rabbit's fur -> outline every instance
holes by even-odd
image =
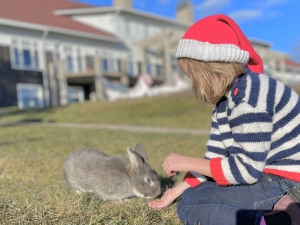
[[[129,148],[127,150],[129,156],[130,162],[122,158],[109,156],[97,150],[89,148],[86,148],[70,153],[65,160],[63,165],[65,181],[70,188],[75,189],[78,193],[85,192],[93,192],[99,195],[104,200],[109,200],[118,201],[129,198],[134,197],[154,198],[161,193],[161,187],[160,180],[155,170],[152,169],[148,162],[147,155],[144,148],[138,143],[136,143],[134,151]]]

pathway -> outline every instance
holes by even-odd
[[[120,130],[132,132],[158,133],[164,133],[162,134],[171,133],[184,133],[196,135],[205,135],[209,134],[210,131],[207,129],[199,129],[177,128],[155,127],[149,126],[127,125],[110,124],[106,124],[84,123],[66,123],[46,122],[22,122],[15,124],[18,125],[32,125],[36,126],[57,127],[77,128],[94,129],[99,129]]]

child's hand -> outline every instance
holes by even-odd
[[[189,170],[188,171],[189,160],[190,158],[188,157],[176,154],[169,154],[165,159],[163,163],[163,167],[165,172],[170,176],[172,176],[176,175],[176,172],[188,172]]]
[[[158,201],[152,201],[148,203],[148,206],[155,209],[161,209],[166,207],[170,204],[178,197],[175,191],[174,192],[174,188],[172,188],[167,190],[162,198]]]
[[[158,201],[152,201],[148,203],[148,206],[152,208],[159,209],[165,208],[166,207],[170,204],[183,193],[183,191],[190,187],[191,186],[187,183],[183,181],[173,188],[167,190],[162,198]]]

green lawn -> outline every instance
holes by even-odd
[[[150,163],[153,168],[157,170],[163,181],[163,187],[169,187],[182,180],[183,174],[179,174],[174,180],[167,177],[161,166],[164,158],[171,152],[184,154],[190,156],[203,156],[208,135],[170,134],[140,133],[94,129],[44,127],[9,125],[2,125],[0,131],[0,224],[180,224],[176,214],[176,203],[165,209],[157,211],[146,206],[149,200],[137,198],[127,203],[115,204],[103,201],[93,194],[84,194],[79,196],[67,188],[63,179],[62,170],[62,163],[68,153],[77,149],[85,147],[93,147],[112,155],[118,155],[127,158],[126,147],[132,147],[135,142],[140,142],[147,151]],[[174,127],[194,127],[204,128],[208,127],[210,122],[209,115],[200,115],[206,113],[210,114],[212,107],[206,106],[197,102],[189,96],[143,99],[115,102],[88,103],[52,109],[23,111],[18,111],[14,108],[0,109],[1,122],[14,122],[30,120],[68,122],[87,122],[156,125]]]
[[[25,110],[19,110],[15,107],[0,109],[0,123],[16,122],[21,121],[33,121],[56,122],[96,123],[121,124],[128,124],[154,126],[176,127],[183,128],[210,128],[211,114],[213,107],[210,105],[199,102],[192,93],[189,93],[184,95],[159,98],[145,98],[129,100],[125,100],[114,102],[96,102],[98,103],[87,102],[83,104],[72,104],[67,106],[47,109]]]

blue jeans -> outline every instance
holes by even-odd
[[[177,206],[177,212],[180,219],[184,224],[189,225],[199,224],[204,225],[259,225],[262,217],[265,211],[271,211],[275,203],[291,188],[295,186],[300,186],[300,183],[296,182],[277,176],[269,174],[264,174],[257,183],[250,185],[225,186],[218,186],[214,181],[207,181],[193,188],[189,188],[183,192],[182,197]]]

